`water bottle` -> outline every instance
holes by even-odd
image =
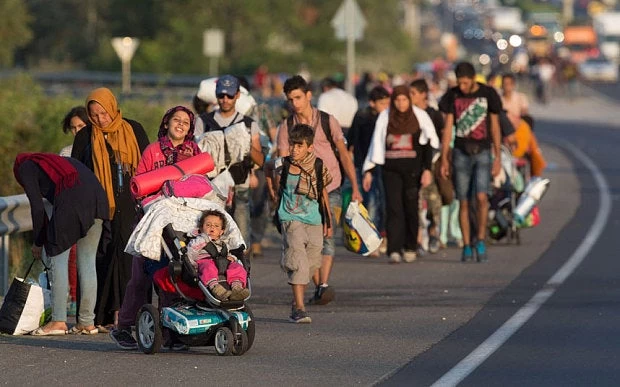
[[[117,170],[118,188],[118,192],[123,192],[123,173],[121,164],[117,164]]]

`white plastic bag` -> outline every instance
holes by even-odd
[[[231,206],[233,198],[235,185],[234,180],[228,169],[226,169],[220,173],[214,178],[211,181],[212,186],[217,193],[218,198],[222,200],[224,206]]]
[[[362,204],[356,201],[351,201],[348,206],[344,217],[343,228],[345,240],[345,247],[350,251],[367,256],[379,248],[382,241],[382,237],[370,218],[368,212]]]

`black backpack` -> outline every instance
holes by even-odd
[[[244,157],[243,160],[237,163],[231,164],[231,158],[225,137],[224,139],[225,163],[236,185],[237,184],[241,184],[245,182],[252,168],[253,164],[252,160],[249,154]],[[210,113],[204,113],[199,116],[204,121],[205,132],[217,130],[224,131],[227,127],[221,127],[214,118],[215,111]],[[251,126],[253,122],[253,118],[243,115],[242,121],[245,125],[251,136]],[[237,113],[237,114],[229,126],[235,125],[241,121],[237,121],[237,116],[241,113]]]
[[[314,167],[316,171],[317,179],[317,198],[319,205],[319,209],[321,216],[322,224],[330,226],[330,220],[328,214],[328,210],[325,206],[323,199],[323,161],[317,156]],[[273,218],[273,223],[280,234],[281,232],[281,224],[278,213],[279,209],[281,205],[282,195],[285,189],[291,163],[290,156],[282,158],[282,168],[280,176],[280,181],[278,191],[278,199]]]

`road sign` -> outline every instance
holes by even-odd
[[[224,31],[220,29],[209,29],[204,31],[203,36],[203,53],[206,57],[210,58],[210,66],[209,71],[211,76],[218,76],[218,60],[224,53],[225,44]]]
[[[139,39],[128,37],[116,37],[111,39],[111,43],[122,63],[122,92],[127,93],[131,91],[131,70],[130,66],[131,60],[139,44]]]
[[[203,38],[203,54],[208,57],[221,57],[224,52],[224,32],[220,29],[209,29],[204,31]]]
[[[363,37],[363,32],[367,23],[365,18],[359,6],[355,0],[345,0],[339,8],[331,22],[331,24],[335,30],[336,38],[347,41],[347,47],[346,64],[347,70],[346,83],[345,90],[353,95],[353,76],[355,69],[355,41],[360,41]]]
[[[336,37],[341,40],[346,40],[350,37],[359,42],[363,37],[363,33],[366,26],[367,22],[359,6],[355,0],[345,0],[339,8],[331,22],[332,26],[335,30]]]
[[[139,39],[134,38],[130,37],[116,37],[111,39],[111,43],[114,49],[121,61],[130,61],[132,58],[139,44]]]

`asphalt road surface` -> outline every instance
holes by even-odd
[[[611,385],[618,380],[619,325],[618,212],[614,205],[618,198],[618,164],[615,158],[620,140],[612,106],[588,100],[569,103],[557,102],[535,111],[538,131],[549,166],[546,176],[553,181],[540,207],[542,222],[537,228],[523,230],[521,245],[491,245],[488,264],[460,264],[458,249],[447,249],[411,264],[389,265],[386,258],[376,259],[357,256],[340,248],[330,283],[337,290],[335,301],[325,306],[309,306],[313,324],[297,325],[287,322],[291,295],[278,263],[278,246],[265,249],[265,256],[254,261],[252,274],[254,291],[251,301],[258,328],[253,348],[241,357],[218,357],[212,348],[191,348],[189,352],[148,355],[118,350],[107,336],[23,337],[0,336],[0,381],[7,385],[235,385],[319,386],[348,385],[430,385],[443,379],[449,385]],[[493,345],[483,345],[485,356],[480,356],[450,379],[450,371],[525,306],[542,289],[547,297],[521,325],[488,354]],[[550,278],[579,250],[584,259],[564,282],[546,285]],[[608,185],[608,197],[601,191],[600,180]],[[606,197],[610,206],[603,206]]]

